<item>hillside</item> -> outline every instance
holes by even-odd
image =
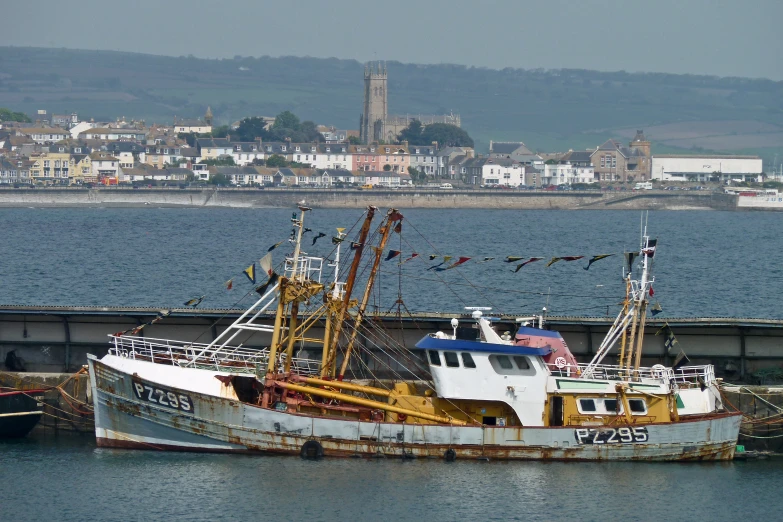
[[[497,70],[450,65],[417,65],[388,62],[390,113],[461,113],[463,127],[485,148],[490,140],[521,140],[537,150],[560,150],[594,146],[609,137],[624,137],[637,128],[643,128],[654,144],[669,151],[679,148],[759,153],[768,157],[783,148],[783,83],[769,80],[652,73],[600,72],[584,70]],[[251,115],[273,115],[287,109],[306,119],[345,128],[357,128],[361,110],[363,64],[352,60],[281,57],[241,58],[213,60],[104,51],[0,47],[0,106],[34,115],[37,108],[55,112],[78,112],[81,118],[112,119],[122,116],[154,122],[170,122],[173,117],[198,117],[211,105],[217,123],[226,123]]]

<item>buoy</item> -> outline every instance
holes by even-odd
[[[322,445],[318,441],[314,440],[308,440],[303,444],[301,448],[300,453],[301,458],[308,459],[321,459],[324,455],[324,451]]]
[[[457,455],[455,450],[450,448],[445,451],[444,455],[444,459],[448,462],[452,462],[456,459]]]

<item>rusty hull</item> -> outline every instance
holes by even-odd
[[[574,427],[520,427],[425,425],[366,421],[314,416],[267,409],[229,399],[191,392],[187,392],[193,403],[193,411],[188,413],[142,401],[132,394],[131,383],[141,378],[122,373],[96,360],[90,360],[90,371],[96,415],[96,438],[99,446],[117,448],[299,455],[305,442],[315,441],[322,447],[324,456],[334,457],[445,458],[447,450],[453,450],[459,459],[593,461],[597,460],[654,461],[727,460],[733,459],[741,416],[732,412],[686,418],[675,424],[644,424],[650,437],[646,443],[620,444],[579,444],[574,437]]]

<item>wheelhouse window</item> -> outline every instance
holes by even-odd
[[[630,411],[635,414],[644,414],[647,412],[646,407],[646,402],[642,399],[630,399],[628,400]]]
[[[459,367],[459,361],[456,352],[444,352],[445,363],[447,367]]]
[[[604,407],[608,413],[622,413],[622,408],[618,409],[618,401],[615,399],[604,399]]]
[[[431,365],[436,366],[440,366],[441,364],[439,355],[438,351],[432,350],[428,351],[428,352],[430,363]]]
[[[579,408],[580,413],[591,413],[596,412],[596,405],[594,399],[579,399]]]
[[[512,356],[497,354],[493,354],[489,356],[489,361],[496,373],[506,375],[535,375],[536,371],[530,364],[529,359],[523,356]]]
[[[476,368],[476,365],[470,353],[463,352],[461,355],[462,356],[463,366],[466,368]]]

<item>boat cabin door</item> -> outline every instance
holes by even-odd
[[[549,426],[563,426],[563,397],[558,395],[550,397],[550,405]]]

